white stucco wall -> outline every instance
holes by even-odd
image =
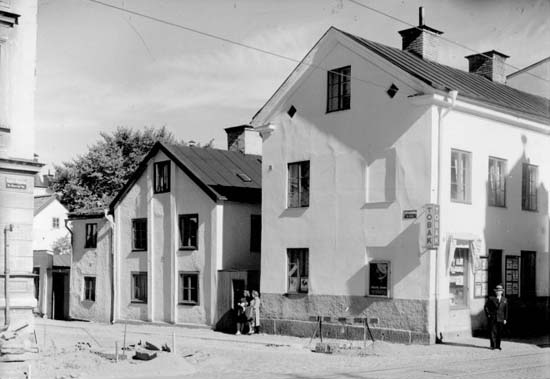
[[[41,250],[52,251],[52,246],[54,242],[60,238],[68,236],[69,233],[65,226],[65,221],[67,218],[67,209],[57,200],[55,200],[40,212],[34,216],[33,223],[33,250]],[[59,218],[59,228],[53,228],[53,218]]]
[[[334,68],[351,65],[351,76],[377,83],[380,87],[352,79],[351,109],[326,114],[326,72],[314,69],[308,72],[298,88],[285,99],[281,111],[270,120],[277,129],[263,141],[263,177],[262,292],[286,293],[286,248],[309,248],[309,293],[317,295],[348,295],[363,296],[367,294],[367,263],[373,259],[390,259],[392,267],[391,293],[393,298],[425,299],[429,297],[428,256],[419,254],[417,221],[402,220],[402,210],[418,209],[430,200],[431,170],[431,115],[427,108],[411,105],[406,97],[415,93],[405,84],[393,79],[377,65],[370,63],[345,46],[339,44],[330,50],[330,55],[316,63],[323,67]],[[308,208],[286,209],[287,163],[302,160],[310,160],[310,203]],[[385,92],[394,81],[400,89],[396,97],[391,100]],[[299,110],[291,120],[285,112],[292,104]]]
[[[112,303],[112,233],[110,225],[104,217],[98,218],[74,219],[69,222],[73,232],[73,252],[70,276],[70,317],[80,319],[109,322],[111,317]],[[86,223],[97,223],[97,248],[85,248],[86,228]],[[95,301],[84,300],[84,276],[96,277]]]

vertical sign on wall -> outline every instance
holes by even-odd
[[[439,205],[435,204],[426,204],[424,207],[424,215],[425,213],[424,222],[424,246],[428,249],[433,249],[439,247],[439,231],[440,227],[439,220]]]

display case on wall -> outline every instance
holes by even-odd
[[[520,256],[506,256],[505,265],[505,296],[510,297],[519,295],[519,268],[520,270],[519,262]]]

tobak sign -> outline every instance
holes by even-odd
[[[427,249],[433,249],[439,246],[440,217],[439,212],[440,207],[436,204],[426,204],[424,207],[424,212],[425,216],[424,221],[425,225],[424,226],[425,233],[424,238],[424,244]]]

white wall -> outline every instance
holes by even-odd
[[[58,200],[54,200],[43,209],[38,214],[34,216],[33,223],[33,250],[39,250],[52,251],[52,245],[57,239],[68,236],[69,232],[65,226],[65,221],[67,218],[67,210]],[[59,218],[59,227],[54,229],[53,225],[53,218]]]
[[[407,85],[390,77],[376,59],[370,63],[353,51],[353,46],[338,44],[316,53],[319,58],[315,63],[322,67],[335,68],[351,65],[351,76],[368,81],[352,80],[351,109],[326,114],[327,72],[309,69],[297,88],[278,108],[280,112],[270,118],[276,129],[263,143],[263,177],[262,292],[286,293],[286,248],[309,248],[310,264],[309,294],[346,295],[364,296],[367,292],[367,262],[373,259],[390,259],[392,266],[392,298],[427,299],[429,295],[429,257],[419,253],[417,221],[402,220],[402,210],[417,209],[430,201],[431,179],[431,114],[427,108],[411,105],[406,96],[417,93]],[[286,209],[287,179],[287,163],[310,159],[310,206],[302,209]],[[385,92],[393,82],[401,89],[395,98],[390,99]],[[285,112],[292,104],[299,110],[291,120]]]

